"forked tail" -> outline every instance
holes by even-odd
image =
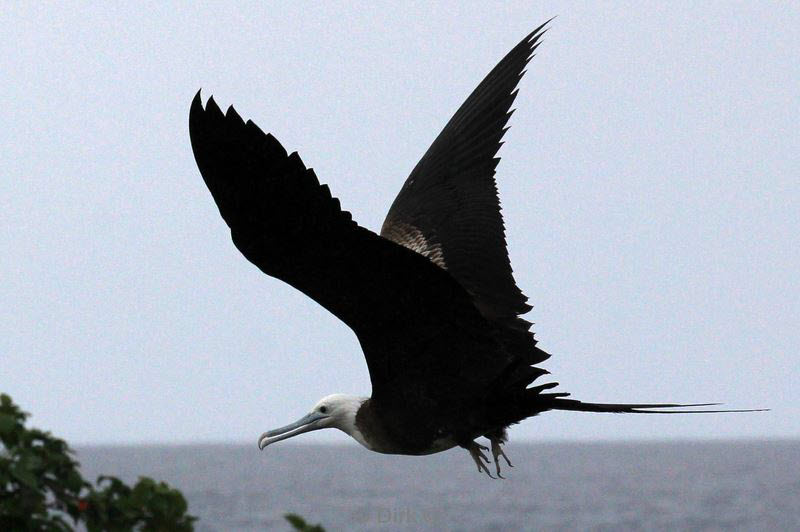
[[[560,397],[553,397],[549,402],[549,408],[553,410],[559,410],[589,412],[622,413],[672,414],[701,413],[715,413],[754,412],[767,411],[770,409],[710,409],[702,407],[720,406],[720,403],[675,404],[623,404],[591,403]]]
[[[707,408],[721,405],[721,403],[694,403],[690,404],[674,403],[593,403],[567,398],[570,394],[566,392],[543,392],[559,385],[555,382],[551,382],[525,389],[528,416],[548,410],[555,410],[606,413],[674,414],[703,413],[737,413],[770,411],[766,408],[750,409],[721,409]]]

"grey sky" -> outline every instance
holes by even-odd
[[[376,231],[407,174],[461,102],[502,56],[536,25],[558,14],[521,86],[498,172],[512,262],[519,284],[536,308],[529,314],[542,347],[554,355],[545,365],[573,397],[593,401],[721,401],[732,407],[773,407],[770,413],[696,416],[626,416],[548,413],[512,429],[512,439],[800,437],[800,309],[798,219],[800,204],[800,60],[800,10],[795,3],[613,3],[518,3],[510,7],[454,3],[350,8],[350,3],[166,5],[98,7],[96,3],[50,6],[22,1],[0,9],[2,94],[0,110],[0,387],[34,414],[33,422],[75,442],[110,442],[234,440],[254,443],[262,431],[292,421],[328,392],[369,394],[369,377],[354,334],[304,295],[262,274],[237,252],[193,161],[187,131],[188,106],[198,87],[274,134],[291,151],[296,149],[360,223]],[[347,441],[345,435],[324,430],[303,440]]]

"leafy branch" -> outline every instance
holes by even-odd
[[[73,451],[64,440],[54,437],[52,433],[24,426],[28,415],[17,406],[7,394],[0,394],[0,530],[31,530],[70,531],[80,523],[90,532],[105,530],[160,530],[191,531],[196,518],[187,514],[188,507],[183,494],[164,483],[142,476],[132,488],[114,476],[100,476],[95,487],[82,477]]]

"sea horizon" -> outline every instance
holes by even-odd
[[[698,530],[800,529],[800,439],[742,440],[687,440],[674,441],[512,441],[505,448],[515,467],[503,469],[504,480],[493,480],[479,473],[465,450],[457,449],[422,457],[376,454],[349,442],[286,442],[260,452],[254,443],[202,443],[82,445],[75,446],[83,474],[91,480],[102,474],[118,476],[128,483],[146,475],[182,490],[189,503],[189,513],[199,517],[196,530],[290,530],[283,514],[296,513],[331,530],[658,530],[665,529]]]

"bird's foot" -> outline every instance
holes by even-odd
[[[499,458],[501,455],[504,458],[509,467],[513,467],[509,459],[502,449],[502,439],[495,437],[490,437],[491,446],[491,450],[493,458],[496,468],[496,473],[499,478],[503,478],[500,471]]]
[[[468,447],[466,447],[477,466],[479,472],[484,472],[491,478],[495,478],[491,474],[487,466],[489,464],[489,460],[483,451],[489,451],[488,447],[479,444],[474,440]]]

